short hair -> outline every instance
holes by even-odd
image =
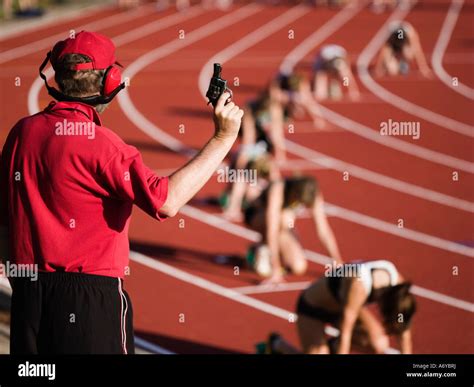
[[[101,94],[103,78],[106,70],[96,70],[92,69],[80,70],[78,71],[73,69],[74,65],[81,63],[86,63],[91,62],[90,58],[81,54],[65,54],[55,65],[55,80],[61,92],[66,95],[73,97],[84,97]]]
[[[385,328],[389,334],[400,334],[409,328],[411,324],[412,318],[416,311],[416,301],[414,296],[410,292],[411,282],[404,282],[402,283],[388,288],[381,296],[378,302],[383,319]]]

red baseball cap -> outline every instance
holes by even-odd
[[[51,64],[56,71],[56,66],[61,58],[67,54],[79,54],[84,55],[90,58],[91,62],[77,64],[74,69],[79,70],[91,69],[104,70],[114,64],[120,64],[116,62],[115,53],[115,46],[111,39],[101,34],[94,32],[81,31],[75,35],[76,36],[56,43],[52,51],[51,58]]]

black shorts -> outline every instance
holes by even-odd
[[[298,299],[296,311],[298,315],[299,315],[311,318],[333,325],[337,325],[340,319],[340,314],[338,313],[327,311],[326,309],[318,307],[314,307],[307,302],[304,297],[304,292]]]
[[[250,226],[252,223],[254,218],[258,212],[259,210],[256,205],[251,205],[245,209],[244,212],[244,223],[248,226]]]
[[[38,281],[32,281],[28,278],[14,278],[12,285],[10,348],[11,354],[119,354],[134,353],[132,306],[128,295],[122,287],[123,281],[117,278],[77,273],[55,272],[53,273],[38,273]]]

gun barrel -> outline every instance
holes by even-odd
[[[214,63],[214,70],[213,77],[220,77],[220,75],[222,70],[222,66],[218,63]]]

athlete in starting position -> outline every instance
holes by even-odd
[[[324,211],[324,201],[322,193],[315,178],[306,176],[288,178],[271,182],[258,198],[245,209],[245,222],[248,226],[262,234],[263,240],[255,249],[255,256],[256,270],[260,275],[269,277],[266,282],[271,283],[283,282],[283,267],[295,274],[301,275],[306,272],[307,264],[305,253],[294,232],[294,225],[296,217],[299,211],[309,208],[316,227],[318,238],[332,259],[341,263],[341,258],[337,243]]]
[[[415,61],[422,75],[427,78],[431,77],[431,73],[422,49],[419,36],[417,32],[413,26],[407,22],[392,22],[389,27],[389,36],[385,44],[380,51],[375,67],[375,73],[377,76],[405,74],[409,73],[410,63]]]
[[[349,63],[347,56],[347,51],[341,46],[333,44],[329,44],[322,47],[317,56],[313,67],[314,77],[314,82],[313,89],[316,100],[339,99],[342,97],[344,88],[341,85],[347,88],[349,96],[352,100],[356,100],[360,98],[360,93]]]
[[[310,354],[349,353],[352,345],[378,353],[386,353],[389,348],[389,335],[396,335],[402,353],[407,354],[412,353],[411,322],[416,309],[415,297],[409,292],[411,284],[404,279],[393,263],[385,260],[340,264],[341,271],[333,269],[331,274],[320,278],[303,291],[297,302],[297,327],[303,352]],[[270,353],[297,353],[298,351],[277,334],[271,334],[268,345]],[[325,329],[328,324],[340,329],[340,336],[336,339],[328,340]],[[382,323],[378,321],[366,306],[375,302],[379,307]]]

